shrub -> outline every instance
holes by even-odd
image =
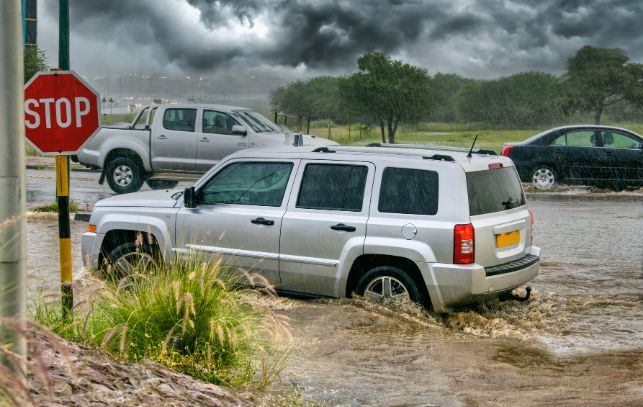
[[[145,272],[138,272],[115,283],[105,282],[75,306],[72,322],[66,322],[58,311],[50,305],[40,306],[36,311],[36,317],[65,338],[102,349],[126,361],[134,362],[145,358],[158,361],[174,369],[206,381],[235,387],[251,384],[255,387],[265,387],[285,364],[285,357],[271,358],[269,351],[274,348],[274,335],[285,332],[287,327],[284,321],[268,313],[262,312],[250,304],[251,296],[240,288],[249,284],[269,288],[267,283],[262,277],[225,267],[219,262],[203,262],[193,258],[175,265],[148,268]]]

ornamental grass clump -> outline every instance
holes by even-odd
[[[190,259],[170,266],[148,267],[143,271],[136,271],[117,282],[103,282],[101,288],[86,295],[84,300],[76,305],[72,322],[66,322],[57,317],[52,318],[50,310],[39,309],[40,319],[65,337],[106,351],[127,361],[135,362],[144,359],[151,359],[200,379],[236,387],[246,385],[264,388],[284,366],[285,356],[275,356],[275,340],[281,332],[287,332],[287,322],[251,305],[252,296],[243,289],[248,286],[262,287],[266,291],[272,291],[263,277],[227,267],[218,262],[205,262],[198,259]]]

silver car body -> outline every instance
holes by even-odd
[[[403,258],[414,263],[421,274],[435,312],[449,312],[452,307],[511,290],[533,279],[538,273],[540,249],[532,245],[530,213],[525,205],[497,212],[474,216],[470,215],[466,173],[489,170],[492,165],[501,165],[515,172],[511,160],[503,156],[477,155],[468,158],[465,153],[389,147],[337,147],[330,153],[304,148],[247,150],[230,155],[201,177],[193,186],[198,190],[220,171],[233,163],[248,162],[292,162],[292,168],[281,205],[277,207],[225,204],[185,208],[181,191],[157,191],[129,194],[105,199],[96,204],[90,220],[97,230],[82,235],[82,252],[86,267],[99,267],[105,236],[113,230],[139,231],[153,235],[165,260],[173,261],[187,253],[221,254],[226,262],[260,272],[279,290],[333,297],[350,297],[349,286],[350,274],[357,259],[363,256],[376,255]],[[296,205],[304,170],[309,163],[352,164],[366,167],[368,172],[361,211],[352,212],[301,208]],[[385,213],[377,211],[383,170],[389,167],[437,171],[439,182],[438,210],[434,216]],[[471,223],[475,229],[475,261],[471,264],[454,264],[454,226]],[[497,235],[517,231],[520,240],[506,248],[497,248]],[[336,224],[352,225],[354,232],[335,231],[329,227]],[[425,158],[434,154],[448,154],[453,162]],[[269,226],[251,223],[254,218],[270,219],[275,223]]]

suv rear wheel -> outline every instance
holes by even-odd
[[[379,266],[370,270],[363,275],[358,282],[356,292],[368,299],[380,303],[385,303],[390,302],[396,304],[412,302],[422,304],[426,302],[417,285],[409,275],[399,268],[392,266]]]

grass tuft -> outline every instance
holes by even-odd
[[[57,213],[58,211],[58,207],[57,202],[54,202],[54,203],[37,207],[33,209],[33,212],[46,213]],[[69,212],[73,213],[77,212],[81,209],[80,208],[77,202],[72,200],[69,203]]]
[[[285,366],[287,355],[277,350],[275,331],[287,331],[287,324],[252,306],[249,297],[241,288],[255,277],[246,273],[238,273],[218,262],[202,262],[195,259],[189,259],[184,262],[162,267],[152,267],[115,282],[97,282],[101,287],[96,288],[74,307],[72,322],[67,322],[61,317],[59,304],[38,305],[34,316],[66,339],[103,350],[123,361],[134,362],[144,359],[157,361],[173,369],[205,381],[237,388],[246,387],[261,389],[268,385]]]

